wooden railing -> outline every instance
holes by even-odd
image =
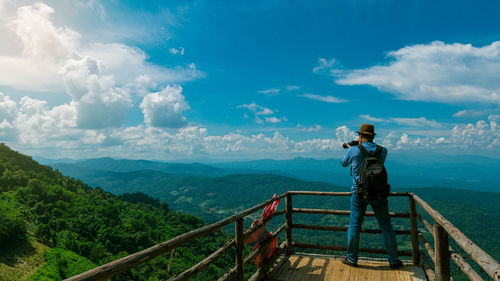
[[[162,243],[70,278],[65,280],[105,280],[148,261],[160,255],[173,250],[197,238],[217,231],[231,223],[235,223],[235,236],[219,249],[203,260],[185,271],[169,279],[169,281],[187,280],[206,268],[231,249],[236,248],[235,266],[217,280],[224,281],[234,278],[238,281],[244,281],[244,267],[253,260],[258,253],[258,250],[252,252],[248,257],[244,258],[244,245],[243,241],[264,224],[275,217],[285,214],[285,223],[278,228],[272,235],[276,236],[286,229],[285,241],[278,248],[272,257],[249,278],[250,281],[256,281],[273,265],[277,257],[284,252],[289,255],[293,253],[293,248],[308,248],[339,251],[346,251],[346,246],[319,245],[293,242],[292,229],[304,229],[334,231],[347,231],[347,227],[324,226],[297,224],[293,224],[293,213],[342,215],[349,216],[351,211],[341,210],[311,209],[292,208],[292,197],[300,195],[317,196],[351,196],[351,192],[331,192],[289,191],[249,209],[210,225],[189,232]],[[496,281],[500,281],[500,264],[471,241],[442,216],[419,197],[412,193],[391,193],[390,196],[409,197],[409,213],[389,213],[391,217],[404,218],[409,218],[411,229],[394,231],[398,235],[411,235],[412,251],[398,251],[401,256],[412,256],[412,263],[417,265],[421,262],[430,281],[450,281],[450,272],[449,259],[451,258],[464,273],[473,281],[483,280],[461,256],[449,247],[448,236],[452,237],[457,243],[482,269]],[[286,198],[284,210],[276,212],[266,220],[245,231],[243,222],[245,218],[277,200]],[[433,235],[435,243],[433,247],[426,241],[424,235],[418,231],[417,217]],[[417,213],[415,201],[437,222],[432,226],[422,215]],[[434,270],[419,251],[419,237],[427,252],[434,265]],[[361,248],[360,252],[380,254],[387,253],[382,249],[367,249]],[[376,229],[361,229],[362,233],[381,233]],[[366,216],[374,216],[374,212],[366,212]]]
[[[434,226],[428,222],[422,215],[415,212],[417,217],[428,231],[431,233],[434,241],[434,247],[431,246],[422,233],[417,233],[424,246],[430,259],[435,264],[433,272],[427,261],[422,257],[422,262],[430,281],[437,280],[437,281],[450,280],[450,266],[449,262],[450,258],[470,280],[476,281],[483,280],[480,276],[460,254],[449,246],[449,237],[453,238],[457,245],[495,281],[500,281],[500,264],[475,244],[439,213],[418,196],[410,192],[410,207],[413,203],[413,210],[416,202],[435,222]]]
[[[350,216],[350,211],[344,210],[307,209],[291,208],[292,196],[295,195],[331,196],[351,196],[351,192],[324,192],[302,191],[289,191],[286,196],[286,202],[289,202],[286,208],[287,212],[286,221],[291,227],[287,228],[287,253],[291,255],[294,247],[318,249],[336,251],[345,251],[348,249],[344,246],[318,245],[314,244],[302,243],[293,242],[291,235],[292,229],[304,229],[323,230],[348,232],[348,227],[320,226],[314,225],[292,224],[292,213],[316,214],[337,215]],[[376,249],[360,248],[359,251],[364,253],[385,254],[387,250],[383,249]],[[391,212],[388,214],[392,217],[403,218],[410,218],[410,213],[395,213]],[[402,256],[418,256],[418,247],[417,251],[413,253],[409,251],[399,251],[398,254]],[[361,233],[368,233],[372,234],[377,233],[381,233],[381,231],[377,229],[361,229]],[[398,235],[410,235],[412,234],[411,230],[403,230],[394,232]],[[390,196],[400,196],[407,197],[409,193],[391,193]],[[374,212],[366,212],[365,215],[371,217],[375,216]],[[418,241],[417,235],[415,235],[413,240]],[[290,205],[290,211],[288,208]]]

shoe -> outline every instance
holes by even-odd
[[[358,267],[358,264],[356,263],[350,262],[347,257],[342,257],[341,260],[342,263],[347,265],[350,266],[354,267]]]
[[[399,262],[392,264],[388,265],[390,266],[390,269],[398,269],[404,266],[404,265],[400,260]]]

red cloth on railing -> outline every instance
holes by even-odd
[[[266,228],[269,222],[267,222],[260,227],[254,232],[251,235],[251,236],[244,241],[245,244],[249,244],[254,242],[258,242],[254,245],[253,250],[259,249],[259,252],[254,261],[257,267],[261,267],[273,254],[276,250],[278,246],[277,237],[271,237],[272,233],[268,232]],[[260,220],[256,220],[252,223],[251,227],[253,227],[259,223],[262,222],[273,214],[276,210],[279,204],[280,198],[272,203],[266,206],[263,211]],[[277,197],[274,193],[273,198]]]

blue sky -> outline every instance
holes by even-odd
[[[500,157],[500,16],[500,4],[496,1],[293,1],[101,1],[95,0],[47,1],[22,1],[0,0],[0,140],[25,153],[53,158],[113,157],[164,160],[253,159],[266,158],[285,159],[299,156],[321,158],[337,157],[342,154],[341,143],[352,139],[361,123],[374,123],[378,134],[376,140],[393,152],[467,154]]]

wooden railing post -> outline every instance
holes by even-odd
[[[437,224],[434,227],[434,231],[435,253],[436,256],[435,265],[436,281],[450,281],[450,266],[449,261],[450,257],[449,246],[448,234],[441,225]]]
[[[240,281],[244,281],[244,218],[240,218],[235,221],[235,230],[236,264],[236,280]]]
[[[287,255],[291,255],[293,251],[292,242],[292,196],[289,192],[286,195],[285,207],[286,217],[285,226],[286,224],[286,239]]]
[[[420,260],[419,255],[419,248],[418,235],[417,222],[417,218],[415,202],[415,201],[411,194],[409,197],[409,202],[411,230],[412,252],[412,262],[414,265],[418,265]]]

